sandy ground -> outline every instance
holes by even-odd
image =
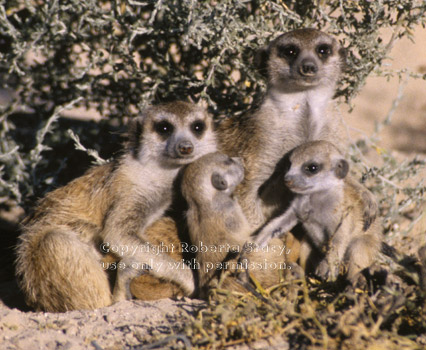
[[[8,291],[0,304],[0,349],[120,349],[139,344],[152,335],[164,333],[172,327],[176,327],[186,318],[182,315],[191,315],[197,307],[201,305],[200,301],[187,299],[176,301],[167,299],[154,302],[129,301],[116,304],[110,307],[91,311],[75,311],[61,314],[24,311],[25,307],[21,304],[7,301],[16,293],[16,285],[3,285]],[[392,152],[402,159],[417,154],[426,159],[426,81],[409,79],[406,83],[403,96],[395,110],[391,125],[383,129],[378,145]],[[354,109],[352,113],[342,112],[350,130],[351,137],[355,140],[374,132],[375,123],[386,118],[400,87],[397,79],[392,79],[388,82],[383,78],[371,77],[361,93],[354,101]],[[426,30],[421,28],[415,32],[415,44],[408,40],[397,42],[391,54],[393,59],[386,62],[394,68],[406,68],[415,73],[426,73],[426,58],[423,45],[426,41]],[[418,239],[424,239],[426,230],[425,219],[416,225],[412,242],[418,247]],[[252,346],[257,348],[269,345],[265,343]],[[286,348],[286,344],[281,344],[280,348]],[[424,172],[421,177],[426,178]]]
[[[179,301],[171,301],[167,299],[152,302],[134,301],[126,301],[118,303],[111,307],[94,310],[75,311],[63,313],[22,312],[16,309],[0,308],[0,349],[96,349],[123,349],[141,344],[145,338],[167,332],[176,327],[181,326],[185,316],[193,314],[202,302],[186,299]]]

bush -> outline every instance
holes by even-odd
[[[107,158],[117,149],[118,138],[115,134],[127,120],[149,103],[177,99],[206,100],[212,113],[217,116],[243,113],[258,100],[264,89],[264,80],[253,67],[252,60],[255,50],[282,32],[301,27],[313,27],[325,30],[339,37],[348,49],[348,68],[337,93],[349,101],[363,85],[367,76],[374,71],[387,75],[393,72],[383,72],[380,66],[395,39],[410,35],[414,26],[425,21],[426,4],[421,1],[318,1],[194,1],[190,0],[160,1],[96,1],[92,0],[42,1],[28,1],[10,0],[0,5],[0,64],[1,88],[14,95],[0,106],[1,165],[0,196],[3,202],[10,200],[25,207],[52,187],[65,183],[82,172],[89,162],[89,157],[76,168],[76,163],[81,161],[81,152],[75,152],[67,129],[71,128],[85,147],[102,151],[101,155]],[[100,123],[78,123],[59,119],[64,110],[78,107],[98,112],[103,118]],[[383,28],[392,28],[393,35],[389,43],[381,39]]]

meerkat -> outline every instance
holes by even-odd
[[[198,277],[199,295],[204,297],[209,288],[217,283],[223,271],[238,272],[238,264],[237,257],[245,242],[249,240],[251,232],[250,226],[239,204],[233,197],[233,192],[237,185],[244,179],[244,169],[240,158],[233,157],[217,152],[204,156],[187,166],[183,174],[181,188],[183,196],[188,204],[188,210],[186,216],[190,239],[196,251]],[[279,268],[285,268],[283,248],[281,240],[275,240],[279,242],[270,243],[267,249],[260,251],[254,251],[250,254],[252,271],[259,281],[266,286],[270,286],[279,282]],[[228,278],[223,286],[228,289],[245,290],[237,283],[235,278]]]
[[[167,266],[169,261],[175,261],[166,254],[158,254],[150,249],[150,243],[144,235],[146,228],[162,216],[172,201],[172,185],[181,167],[216,149],[216,140],[211,117],[200,107],[184,102],[175,102],[147,108],[129,127],[129,141],[121,157],[112,162],[91,168],[87,173],[65,186],[47,194],[38,204],[33,214],[23,222],[23,229],[17,249],[17,273],[29,304],[41,310],[58,312],[77,309],[95,309],[130,297],[130,279],[147,270],[150,274],[179,284],[189,295],[195,288],[193,273],[188,269],[183,269],[177,273]],[[105,252],[112,252],[120,258],[114,289],[111,293],[106,273],[101,266],[99,248]]]
[[[281,173],[277,166],[280,159],[293,148],[305,142],[315,140],[328,140],[336,144],[343,151],[347,143],[342,120],[334,115],[332,98],[345,60],[344,50],[334,38],[320,31],[313,29],[299,29],[279,36],[259,52],[256,58],[257,65],[267,73],[267,91],[259,108],[253,112],[225,119],[218,125],[217,132],[220,151],[232,157],[241,157],[245,168],[245,178],[236,188],[235,195],[254,233],[268,220],[283,210],[290,200],[286,188],[276,181],[272,175]],[[366,230],[375,217],[377,212],[377,205],[372,194],[348,175],[345,181],[362,194],[364,206],[364,222]],[[286,246],[291,248],[291,256],[289,261],[295,262],[299,255],[300,239],[289,234],[284,237]]]
[[[218,127],[219,150],[229,155],[242,157],[246,173],[241,185],[236,188],[236,194],[246,216],[253,228],[257,229],[281,207],[285,196],[274,189],[268,189],[267,182],[273,173],[278,162],[285,154],[295,147],[308,141],[325,140],[333,142],[341,150],[345,149],[347,139],[342,120],[333,113],[332,98],[345,61],[344,50],[336,39],[320,31],[313,29],[299,29],[279,36],[257,55],[258,66],[267,72],[267,91],[259,108],[254,112],[223,120]],[[374,197],[354,180],[347,180],[356,188],[363,191],[363,199],[365,203],[365,221],[367,227],[375,218],[377,207]]]
[[[289,156],[290,167],[282,178],[282,183],[294,193],[294,199],[284,213],[270,221],[256,237],[255,242],[262,248],[271,238],[281,236],[293,228],[296,224],[301,223],[306,233],[306,237],[303,241],[300,251],[300,265],[305,268],[312,253],[318,253],[322,258],[316,267],[315,273],[322,278],[334,281],[338,278],[339,271],[346,270],[349,281],[354,282],[361,270],[371,265],[380,249],[381,245],[381,234],[378,221],[374,221],[367,230],[364,230],[363,213],[363,201],[359,192],[345,181],[349,169],[349,165],[337,148],[328,141],[314,141],[303,144],[292,150]]]

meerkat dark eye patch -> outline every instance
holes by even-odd
[[[174,126],[170,123],[169,122],[164,120],[165,121],[155,122],[153,127],[156,133],[163,137],[168,137],[172,134],[174,130]]]
[[[190,125],[191,130],[195,136],[201,136],[204,132],[206,128],[206,126],[205,122],[201,120],[198,120],[194,122]]]
[[[287,45],[279,46],[278,49],[278,56],[282,58],[293,59],[294,59],[299,55],[300,51],[300,49],[295,45],[289,44],[291,45]]]
[[[136,158],[139,150],[142,137],[143,133],[143,117],[139,117],[132,120],[131,121],[129,125],[128,132],[129,143],[129,147],[134,157]]]
[[[220,191],[226,190],[228,187],[228,185],[226,179],[220,174],[216,172],[214,172],[211,177],[211,182],[214,188]]]
[[[303,173],[307,175],[307,176],[311,176],[316,174],[320,172],[322,168],[322,165],[318,163],[314,162],[308,162],[302,165],[302,169]]]
[[[337,163],[335,169],[335,174],[337,178],[341,179],[345,178],[348,173],[349,169],[349,165],[347,161],[344,159],[340,159]]]
[[[326,44],[321,44],[317,46],[316,50],[319,57],[319,58],[324,59],[328,58],[332,53],[332,48],[330,45]]]

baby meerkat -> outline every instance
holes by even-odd
[[[198,264],[200,296],[205,296],[206,290],[217,282],[222,272],[226,270],[234,272],[238,269],[237,255],[241,250],[245,242],[250,239],[250,226],[245,217],[239,204],[233,197],[234,188],[243,180],[244,169],[240,158],[230,157],[221,153],[217,152],[203,156],[186,167],[182,180],[182,193],[188,204],[188,210],[186,215],[191,242],[197,249],[196,257]],[[284,266],[284,258],[282,244],[278,239],[278,245],[263,251],[253,252],[250,256],[254,267],[264,265]],[[254,271],[260,282],[269,286],[279,282],[279,275],[276,269],[263,268],[262,272]],[[224,287],[230,289],[245,290],[229,277],[224,283]]]
[[[315,273],[325,279],[335,280],[342,268],[346,268],[348,278],[351,282],[355,281],[359,272],[373,263],[381,245],[381,234],[378,220],[374,221],[368,229],[364,231],[363,212],[363,203],[360,193],[345,182],[349,167],[348,163],[334,145],[326,141],[314,141],[302,145],[294,149],[289,156],[290,167],[284,177],[284,183],[295,195],[288,209],[281,215],[270,221],[262,230],[254,241],[261,246],[265,245],[270,238],[283,235],[294,227],[297,223],[301,223],[307,233],[300,250],[300,261],[302,267],[306,266],[311,253],[319,253],[323,258],[317,266]]]
[[[244,180],[236,190],[236,195],[249,222],[256,229],[275,213],[280,210],[285,196],[274,189],[268,190],[267,181],[272,175],[279,160],[288,152],[295,147],[309,141],[326,140],[335,143],[340,150],[345,149],[347,136],[342,120],[335,115],[332,110],[333,106],[332,99],[345,59],[344,50],[336,39],[320,31],[313,29],[300,29],[283,34],[271,42],[258,56],[258,65],[266,71],[268,77],[266,94],[258,110],[244,115],[227,119],[220,124],[218,129],[219,149],[230,156],[238,156],[242,158],[245,166],[246,174]],[[377,205],[368,190],[364,195],[366,224],[369,225],[376,215]],[[354,188],[362,189],[356,181],[349,180]]]
[[[157,255],[150,248],[150,243],[144,235],[145,229],[162,215],[171,203],[173,183],[181,167],[216,149],[216,141],[211,118],[202,108],[183,102],[174,102],[149,108],[131,123],[129,130],[129,142],[123,155],[113,162],[94,167],[81,177],[46,195],[38,204],[33,214],[24,221],[23,230],[17,250],[17,273],[20,278],[20,284],[30,304],[38,309],[57,312],[78,309],[91,309],[105,306],[130,297],[130,280],[145,270],[160,278],[178,283],[189,295],[195,286],[192,272],[188,269],[176,273],[167,266],[169,260],[174,261],[166,254]],[[102,269],[99,245],[106,252],[114,252],[121,260],[118,266],[116,282],[112,296],[106,272]]]

